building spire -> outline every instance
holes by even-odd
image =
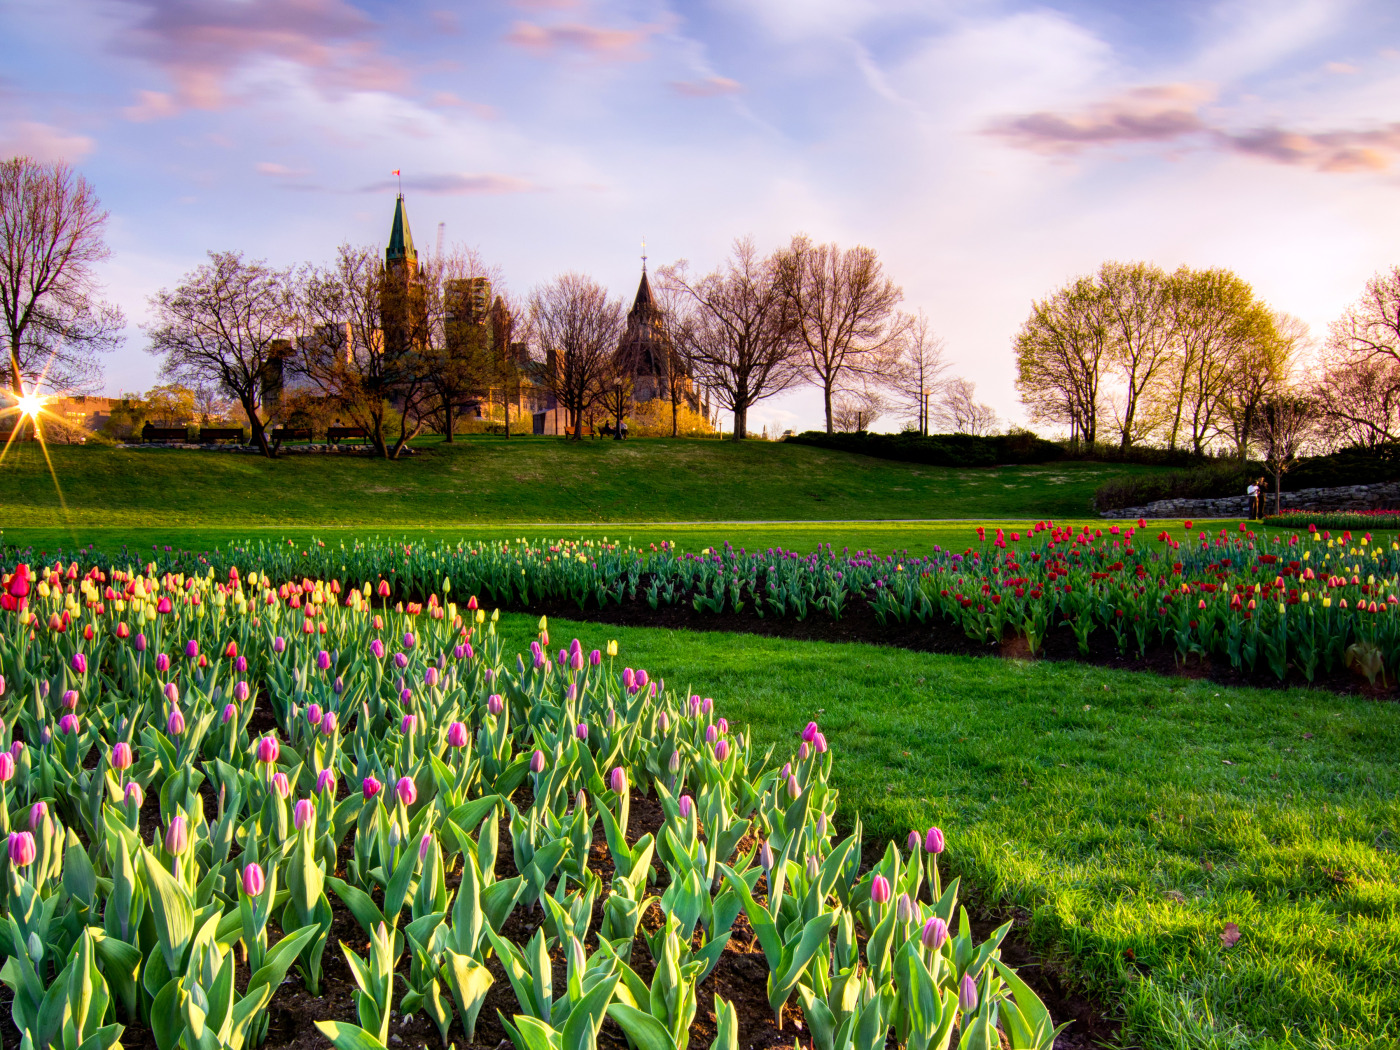
[[[643,274],[645,275],[647,268],[646,242],[644,234],[641,241],[642,252],[641,257]]]
[[[390,238],[385,256],[387,265],[406,264],[410,267],[416,267],[417,256],[407,218],[403,194],[397,196]]]

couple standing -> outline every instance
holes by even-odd
[[[1262,520],[1265,516],[1267,505],[1268,491],[1265,477],[1259,477],[1248,485],[1246,493],[1249,499],[1249,515],[1252,520]]]

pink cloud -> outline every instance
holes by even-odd
[[[641,58],[640,45],[658,30],[658,26],[646,26],[633,30],[606,29],[579,23],[568,23],[544,26],[526,22],[517,22],[505,38],[507,42],[542,56],[565,50],[579,52],[595,59],[625,61]]]
[[[407,189],[433,195],[494,195],[534,191],[540,188],[527,181],[513,176],[496,173],[486,173],[470,175],[461,173],[448,173],[435,175],[407,176],[402,179],[403,186]],[[396,179],[380,181],[363,187],[362,192],[382,192],[397,188],[399,183]]]
[[[255,169],[258,173],[272,177],[299,178],[310,174],[310,170],[302,168],[291,168],[276,162],[261,162],[255,165]]]
[[[723,76],[712,76],[692,81],[672,81],[671,86],[676,93],[686,97],[703,98],[734,94],[743,91],[743,86],[737,81]]]
[[[125,37],[126,48],[164,70],[175,88],[172,102],[146,100],[144,91],[133,120],[169,115],[179,108],[217,109],[227,104],[226,82],[236,72],[259,61],[271,59],[291,63],[310,71],[322,90],[402,90],[409,76],[399,64],[382,54],[371,37],[376,25],[365,15],[344,0],[140,0],[147,14]]]
[[[180,106],[169,93],[146,90],[142,90],[137,93],[138,102],[121,110],[123,114],[129,121],[144,122],[174,116],[179,112]]]
[[[23,155],[42,162],[64,161],[74,163],[84,158],[96,148],[96,142],[90,137],[69,132],[51,125],[32,121],[20,121],[0,129],[0,156]]]

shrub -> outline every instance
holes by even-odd
[[[827,434],[815,430],[785,438],[787,442],[866,455],[877,458],[949,467],[986,467],[1004,464],[1026,464],[1043,463],[1065,458],[1065,448],[1059,444],[1044,440],[1027,431],[1015,431],[1007,435],[979,436],[960,434],[945,434],[926,437],[910,432],[896,434],[844,433]]]

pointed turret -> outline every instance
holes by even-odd
[[[411,270],[416,269],[417,256],[407,218],[403,195],[397,197],[390,239],[386,251],[386,266],[393,267],[403,263]]]
[[[655,309],[655,302],[649,284],[647,273],[644,267],[632,310],[633,314],[641,310],[650,310]]]

